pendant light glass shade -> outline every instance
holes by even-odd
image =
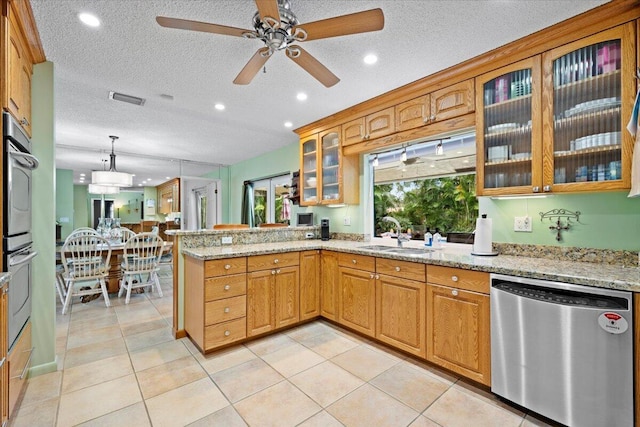
[[[92,183],[98,185],[116,187],[129,187],[133,185],[133,176],[130,174],[121,172],[117,172],[115,163],[116,157],[114,150],[114,141],[119,138],[116,136],[109,136],[112,140],[112,151],[110,155],[110,169],[107,171],[92,171]]]
[[[94,184],[89,184],[88,187],[88,192],[91,194],[117,194],[121,191],[119,187],[111,186],[98,185]]]

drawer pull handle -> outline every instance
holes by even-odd
[[[356,259],[352,259],[352,263],[355,264],[357,264],[357,260]]]
[[[225,291],[231,290],[229,289],[231,288],[230,285],[225,285],[224,288]]]
[[[228,330],[227,329],[224,333],[225,336],[230,336],[230,331]]]
[[[224,309],[224,313],[228,313],[230,312],[230,308],[229,307],[225,307]]]
[[[452,290],[452,292],[451,292],[453,296],[458,296],[458,290],[454,290],[456,289]]]
[[[225,270],[229,270],[231,267],[232,266],[228,264],[224,264],[226,265],[224,266]]]
[[[458,276],[454,275],[451,278],[451,280],[454,282],[458,282],[459,279]]]
[[[277,274],[276,273],[276,270],[272,270],[271,273],[273,275]]]
[[[398,266],[396,266],[395,269],[396,272],[400,272],[401,268]]]
[[[18,379],[22,380],[25,376],[28,371],[32,357],[34,348],[36,347],[32,347],[29,351],[29,356],[26,362],[22,372],[20,375],[12,377],[11,379]]]
[[[274,264],[278,264],[279,260],[277,258],[275,259],[274,260]]]
[[[375,275],[372,273],[370,273],[370,277],[371,279],[375,278]]]
[[[280,271],[280,269],[276,269],[276,273],[279,274],[280,274],[281,269]]]

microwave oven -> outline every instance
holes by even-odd
[[[297,221],[296,225],[299,226],[313,226],[314,224],[314,214],[311,212],[305,212],[303,213],[297,213]]]

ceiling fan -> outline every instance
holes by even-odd
[[[203,22],[158,16],[155,20],[163,27],[205,32],[260,40],[266,45],[257,51],[236,77],[233,83],[243,85],[248,85],[274,52],[284,50],[287,56],[328,88],[339,82],[339,78],[300,46],[293,43],[380,30],[384,27],[384,17],[381,9],[374,9],[301,24],[291,9],[289,0],[255,0],[258,9],[253,18],[253,30],[249,30]]]

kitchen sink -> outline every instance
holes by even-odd
[[[370,245],[368,246],[361,246],[357,248],[360,249],[369,250],[380,251],[387,251],[391,249],[396,249],[395,247],[382,245]]]
[[[392,253],[412,255],[421,255],[429,253],[434,251],[433,249],[423,248],[395,247],[397,248],[391,248],[385,252]]]

